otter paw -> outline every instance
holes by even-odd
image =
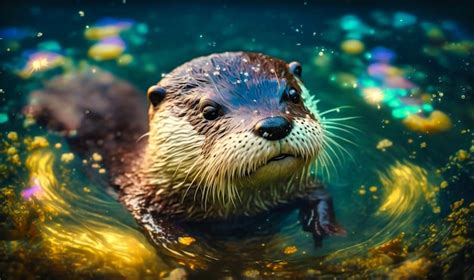
[[[346,231],[341,226],[336,223],[332,200],[332,199],[328,193],[322,190],[317,190],[309,195],[305,200],[300,210],[300,220],[303,226],[303,230],[312,233],[316,248],[322,246],[322,239],[326,236],[331,236],[335,235],[338,236],[345,235]]]

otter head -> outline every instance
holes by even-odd
[[[180,189],[181,194],[196,198],[198,194],[208,199],[221,200],[224,204],[231,202],[237,205],[242,193],[270,193],[272,188],[288,189],[289,185],[300,185],[308,178],[310,165],[316,158],[323,142],[323,128],[315,110],[311,111],[304,103],[310,97],[301,80],[302,67],[298,62],[287,63],[281,60],[260,54],[238,52],[218,54],[195,59],[177,68],[165,76],[157,85],[148,90],[150,126],[149,139],[146,160],[146,175],[159,188],[160,184],[174,190]]]

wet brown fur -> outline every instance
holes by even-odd
[[[74,126],[68,127],[69,120],[58,118],[47,118],[50,125],[59,123],[67,131],[76,130],[76,135],[70,138],[74,146],[87,154],[96,151],[102,152],[106,158],[110,158],[108,165],[111,183],[119,188],[120,199],[139,220],[145,212],[155,215],[165,215],[194,220],[209,218],[220,218],[236,215],[252,215],[305,195],[319,186],[313,181],[306,180],[309,175],[303,172],[285,187],[277,186],[262,190],[242,187],[238,203],[224,203],[212,202],[205,205],[199,198],[204,189],[191,186],[189,182],[177,182],[172,177],[160,178],[160,173],[149,171],[153,158],[147,158],[147,151],[150,147],[149,139],[145,138],[138,141],[138,137],[143,134],[146,121],[142,119],[146,111],[136,90],[102,72],[94,75],[89,73],[78,75],[69,83],[59,80],[51,82],[44,91],[32,93],[33,105],[27,111],[40,118],[46,114],[51,117],[60,107],[48,105],[48,99],[58,96],[56,92],[66,93],[61,102],[74,107],[70,111],[81,116]],[[301,91],[301,81],[289,71],[287,62],[260,54],[248,53],[223,53],[195,59],[177,68],[163,78],[157,85],[166,89],[166,97],[157,107],[149,106],[148,113],[151,122],[156,114],[162,114],[179,119],[185,119],[203,139],[201,157],[211,157],[212,148],[220,141],[236,133],[252,133],[255,122],[262,118],[281,114],[301,126],[301,133],[312,133],[316,135],[323,132],[303,121],[306,119],[318,126],[319,120],[302,104],[289,104],[282,101],[278,94],[289,85]],[[216,100],[227,110],[222,117],[214,121],[209,121],[203,118],[199,107],[204,97]],[[299,141],[306,146],[314,145],[303,135],[294,135],[294,141]],[[103,107],[81,105],[91,103],[107,105]],[[103,84],[95,78],[107,76]],[[79,103],[75,98],[89,98]],[[310,147],[316,155],[318,147]],[[314,159],[309,157],[304,159],[309,163]],[[77,97],[72,97],[73,88]],[[259,141],[253,140],[257,146]],[[89,85],[86,89],[83,84]]]

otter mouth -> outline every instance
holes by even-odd
[[[274,157],[269,160],[268,162],[277,161],[283,160],[290,157],[294,157],[293,155],[287,154],[281,154],[279,155]]]
[[[282,180],[287,180],[301,168],[304,166],[304,161],[302,157],[292,154],[282,153],[277,155],[270,158],[260,166],[250,172],[246,172],[243,177],[249,178],[253,183],[258,182],[257,185],[262,183],[275,182],[282,182]]]

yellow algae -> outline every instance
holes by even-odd
[[[369,186],[369,191],[374,193],[375,192],[376,192],[378,188],[376,187],[378,186],[371,186],[370,188]]]
[[[99,43],[94,45],[88,50],[88,56],[98,61],[115,59],[121,55],[125,48],[123,46],[111,44],[103,44]]]
[[[123,66],[128,65],[133,62],[133,56],[129,54],[122,54],[117,60],[117,64]]]
[[[289,262],[283,261],[279,261],[277,262],[271,262],[267,264],[266,263],[266,267],[274,271],[279,271],[283,269],[288,263]]]
[[[74,154],[72,153],[63,153],[61,156],[61,161],[65,163],[68,163],[74,159]]]
[[[99,169],[100,167],[101,166],[97,163],[94,163],[90,166],[95,169]]]
[[[109,221],[110,217],[97,215],[79,218],[80,212],[73,211],[69,203],[64,200],[62,191],[53,170],[54,158],[52,152],[43,150],[32,153],[28,158],[26,164],[31,181],[35,181],[41,187],[43,194],[37,201],[37,205],[49,215],[49,219],[41,223],[37,223],[36,233],[42,240],[41,246],[45,253],[46,261],[54,266],[61,267],[70,266],[68,270],[94,271],[100,274],[122,275],[118,278],[137,279],[144,277],[141,271],[146,266],[149,274],[156,275],[161,271],[163,264],[156,254],[154,249],[142,234],[124,225],[120,226]],[[58,214],[76,217],[72,221],[80,218],[80,224],[68,223],[59,223],[54,219]],[[91,190],[87,187],[83,187],[84,193]]]
[[[431,27],[426,33],[426,36],[431,40],[435,42],[440,42],[445,40],[445,37],[443,31],[439,28],[435,27]]]
[[[427,147],[427,143],[426,142],[422,142],[420,145],[420,148],[426,148]]]
[[[452,212],[439,230],[433,223],[427,227],[421,226],[416,234],[411,230],[406,242],[404,239],[404,232],[394,239],[386,241],[368,250],[369,255],[364,257],[354,256],[353,252],[341,253],[341,250],[326,257],[327,261],[319,264],[325,268],[323,273],[346,272],[353,272],[349,278],[382,278],[397,279],[426,278],[433,265],[443,264],[441,273],[446,273],[455,265],[457,260],[454,256],[461,254],[471,259],[471,256],[465,254],[467,248],[473,244],[468,237],[469,231],[472,221],[472,212],[474,208],[474,203],[469,204],[470,209],[462,206],[464,201],[460,200],[452,204]],[[394,225],[380,230],[385,232],[406,227],[407,225],[399,223],[411,217],[410,213],[404,212],[397,216],[390,217],[390,222],[394,221]],[[413,204],[411,211],[420,211],[420,206],[417,199]],[[425,236],[423,240],[413,242],[413,234]],[[429,251],[434,247],[442,248],[440,252]],[[361,245],[369,245],[366,243],[362,243],[357,246],[364,250]],[[416,176],[413,180],[419,180]],[[334,261],[342,258],[342,261]],[[406,173],[400,169],[401,173]]]
[[[448,44],[443,45],[443,50],[460,55],[469,55],[474,48],[474,41],[469,41],[465,40],[465,41],[446,43]]]
[[[106,225],[99,225],[92,223],[88,225],[93,230],[85,230],[83,226],[61,226],[53,224],[45,225],[40,228],[45,244],[51,252],[49,256],[50,261],[55,262],[61,262],[63,258],[74,264],[74,268],[86,271],[96,271],[104,273],[118,273],[128,279],[140,279],[140,270],[145,266],[151,267],[153,272],[158,273],[157,264],[151,264],[150,260],[156,259],[153,249],[145,240],[137,234],[121,228],[110,228]],[[84,223],[88,224],[86,220]]]
[[[406,245],[405,245],[403,241],[405,235],[406,234],[402,232],[395,238],[387,241],[382,244],[368,250],[372,255],[384,254],[388,256],[392,259],[400,260],[401,259],[405,258],[408,254],[408,249]]]
[[[380,150],[385,151],[385,149],[392,146],[393,144],[393,142],[388,139],[383,139],[377,143],[376,148]]]
[[[288,255],[296,253],[298,250],[296,246],[288,246],[284,248],[283,253]]]
[[[102,157],[101,155],[97,153],[93,153],[92,155],[92,159],[95,161],[102,161]]]
[[[83,187],[83,191],[87,193],[90,193],[91,192],[90,188],[86,187]]]
[[[462,149],[460,149],[456,154],[457,159],[460,161],[464,161],[468,159],[469,159],[470,156],[469,153]]]
[[[334,76],[334,81],[342,88],[354,88],[355,85],[357,85],[357,77],[350,73],[342,72],[338,73]]]
[[[402,76],[404,73],[405,72],[401,69],[397,67],[393,66],[388,66],[390,67],[387,67],[386,73],[388,76],[395,77]]]
[[[101,168],[97,171],[101,174],[105,174],[106,173],[106,169],[102,168]]]
[[[407,117],[403,120],[403,124],[412,131],[424,133],[438,133],[446,131],[450,129],[452,125],[450,118],[444,113],[440,111],[434,111],[428,116],[430,117],[425,117],[417,115],[418,114],[413,114]]]
[[[13,155],[10,159],[10,162],[15,165],[21,165],[21,160],[18,154]]]
[[[7,154],[9,155],[13,155],[17,154],[17,149],[14,147],[9,147],[6,151]]]
[[[358,193],[360,194],[358,195],[365,195],[366,194],[366,190],[364,189],[359,189]]]
[[[437,211],[439,206],[437,204],[435,186],[428,181],[428,172],[422,167],[409,163],[402,163],[398,162],[387,170],[387,174],[381,172],[379,176],[384,194],[379,211],[392,216],[403,217],[405,222],[409,222],[411,216],[408,213],[416,209],[417,205],[422,202],[421,198],[424,197],[426,202],[432,207],[433,211]]]
[[[443,189],[447,188],[449,184],[448,183],[447,181],[442,181],[440,185],[440,188]]]
[[[118,35],[123,29],[124,28],[113,26],[108,26],[106,27],[92,27],[85,30],[84,33],[85,38],[89,40],[98,40]]]
[[[452,203],[451,207],[452,211],[454,211],[461,207],[463,205],[464,201],[464,199],[459,199],[461,200],[456,201],[453,203]]]
[[[430,94],[426,93],[425,93],[420,96],[422,101],[425,103],[430,103],[432,100],[432,98]]]
[[[359,54],[364,51],[365,47],[362,41],[351,39],[350,40],[346,40],[341,43],[341,49],[346,53],[354,55]]]
[[[57,191],[58,187],[57,179],[53,171],[54,157],[51,151],[47,150],[48,151],[37,151],[28,156],[26,160],[26,166],[29,172],[30,182],[33,182],[41,188],[42,194],[41,199],[39,203],[42,208],[46,212],[53,214],[63,213],[64,214],[69,214],[66,209],[64,200]]]
[[[257,278],[260,274],[261,273],[257,270],[253,269],[248,269],[250,270],[245,270],[243,274],[245,277],[252,278]]]
[[[402,265],[397,268],[393,269],[389,274],[390,279],[398,280],[407,279],[424,279],[428,274],[432,265],[432,262],[426,258],[421,258],[416,260],[408,260],[402,263]]]
[[[180,244],[188,246],[192,244],[196,241],[195,238],[188,236],[183,236],[185,237],[180,237],[179,236],[178,241]]]
[[[7,135],[7,139],[11,140],[12,141],[17,141],[18,139],[18,134],[15,132],[9,132]]]
[[[32,150],[36,149],[45,148],[49,146],[49,142],[48,141],[45,137],[40,136],[36,136],[32,139],[28,138],[29,139],[25,139],[25,143],[27,146],[27,150]]]
[[[63,146],[62,145],[61,143],[57,143],[53,146],[57,149],[59,149]]]

